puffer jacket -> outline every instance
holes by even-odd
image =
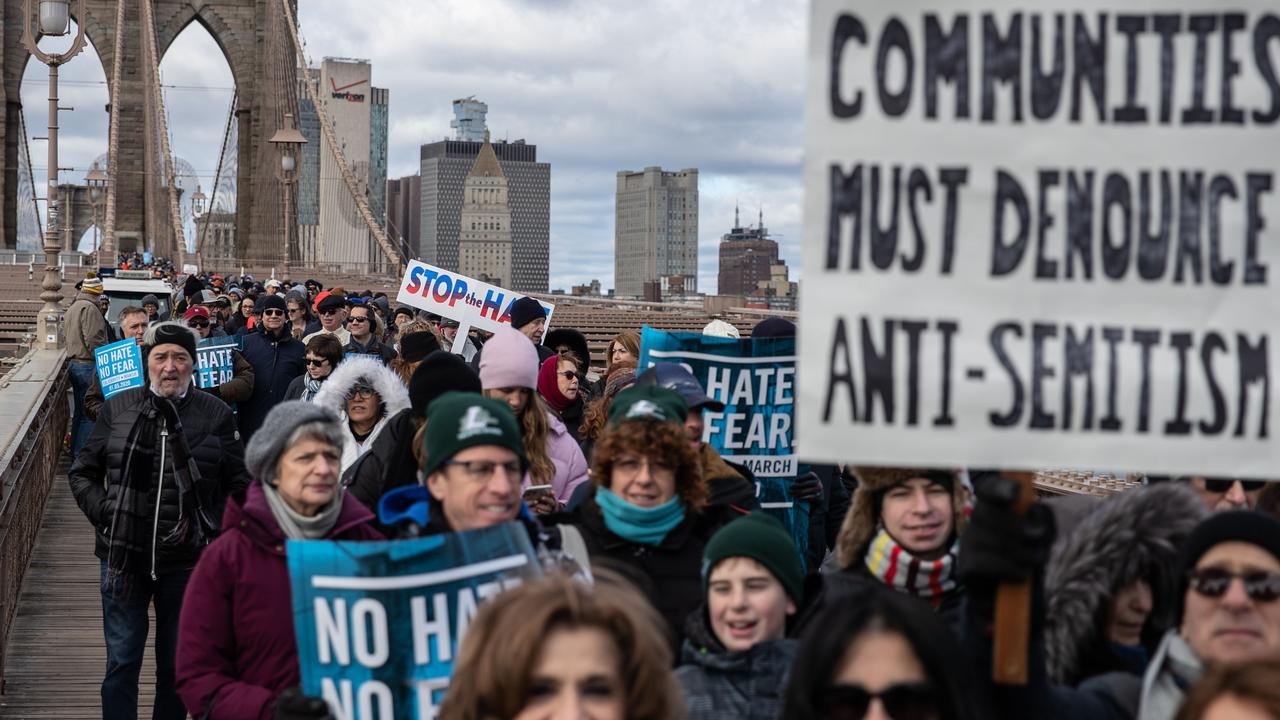
[[[564,424],[552,411],[546,414],[549,427],[547,439],[547,453],[555,468],[555,475],[551,482],[553,494],[563,507],[568,505],[575,489],[588,480],[588,467],[581,449]],[[530,477],[526,474],[522,487],[526,488],[530,486]]]
[[[176,665],[177,691],[194,716],[215,719],[275,718],[274,701],[283,690],[300,684],[300,680],[284,534],[272,514],[261,485],[255,482],[246,493],[228,502],[220,537],[208,547],[187,584],[180,621]],[[373,513],[346,495],[338,518],[326,540],[376,540],[382,537],[372,526]]]
[[[1191,531],[1208,513],[1191,488],[1175,483],[1163,483],[1115,495],[1100,503],[1071,530],[1061,529],[1046,569],[1044,590],[1046,603],[1044,636],[1048,676],[1052,683],[1073,686],[1090,677],[1113,671],[1125,671],[1141,675],[1144,669],[1141,658],[1153,656],[1164,633],[1173,626],[1178,584],[1178,551]],[[1105,638],[1107,608],[1117,591],[1145,579],[1152,591],[1153,606],[1142,632],[1142,652],[1115,653]]]
[[[758,643],[747,651],[731,652],[724,648],[709,628],[705,605],[689,616],[685,629],[686,638],[681,649],[680,665],[674,673],[683,690],[689,720],[774,720],[778,716],[791,665],[798,646],[798,640],[782,639]]]
[[[106,561],[112,520],[128,453],[128,438],[136,420],[150,408],[148,388],[134,388],[115,395],[104,404],[86,445],[69,471],[69,483],[78,505],[96,529],[95,555]],[[221,515],[223,502],[232,492],[247,487],[249,478],[244,462],[244,452],[230,408],[218,399],[192,388],[185,396],[175,402],[190,452],[203,480],[216,488],[215,506],[207,508],[216,521]],[[171,470],[160,475],[161,447],[154,451],[154,476],[161,480],[146,490],[145,497],[146,507],[159,515],[152,528],[155,571],[157,575],[193,568],[202,548],[183,545],[164,545],[157,542],[174,528],[180,516],[179,493]]]
[[[239,420],[241,430],[246,443],[261,425],[269,411],[276,405],[283,401],[290,383],[304,371],[305,345],[288,334],[272,335],[263,331],[246,333],[242,354],[254,368],[254,385],[251,399],[239,405]]]
[[[344,473],[353,466],[360,457],[372,447],[393,416],[411,407],[407,388],[396,373],[388,368],[379,358],[372,356],[353,355],[346,357],[330,375],[312,401],[331,410],[341,418],[345,438],[341,461],[341,469]],[[381,398],[381,417],[369,435],[362,441],[358,441],[352,433],[345,411],[347,397],[355,386],[362,381],[371,385]]]

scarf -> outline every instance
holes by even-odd
[[[338,493],[330,503],[322,508],[315,516],[310,517],[304,516],[294,511],[280,495],[274,485],[262,482],[262,488],[272,515],[287,538],[297,540],[306,540],[321,539],[327,536],[335,526],[341,511],[343,497],[340,483]]]
[[[660,545],[667,535],[685,519],[685,508],[679,496],[675,496],[665,503],[654,508],[644,508],[628,503],[606,488],[599,487],[594,498],[602,513],[607,530],[628,541],[639,544],[655,546]]]
[[[927,561],[916,558],[894,540],[885,529],[881,528],[870,544],[864,560],[866,566],[873,575],[884,583],[899,592],[919,597],[929,602],[935,609],[940,606],[945,596],[959,588],[955,573],[959,541],[955,540],[945,556],[937,560]]]
[[[311,401],[321,388],[328,376],[317,379],[313,379],[308,375],[304,377],[304,388],[300,399],[307,402]]]
[[[1203,672],[1203,666],[1190,646],[1184,641],[1175,627],[1167,632],[1146,670],[1139,707],[1138,720],[1166,720],[1175,716],[1184,699],[1186,689],[1197,683]]]
[[[576,401],[563,396],[558,387],[558,356],[552,356],[542,363],[537,379],[537,392],[557,411],[562,413]]]

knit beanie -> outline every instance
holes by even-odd
[[[653,385],[635,385],[619,392],[609,406],[607,425],[612,427],[633,419],[651,419],[663,422],[684,423],[688,413],[687,406],[682,398],[676,391]]]
[[[558,352],[560,347],[566,347],[576,355],[584,371],[590,364],[590,352],[588,343],[584,334],[578,330],[571,328],[559,328],[548,333],[543,337],[542,345]]]
[[[1181,559],[1182,575],[1185,580],[1188,573],[1194,569],[1201,557],[1214,547],[1225,542],[1240,542],[1254,545],[1264,550],[1280,561],[1280,521],[1260,512],[1248,510],[1236,510],[1212,514],[1193,529],[1182,549]]]
[[[270,294],[259,300],[258,310],[264,310],[271,309],[283,311],[287,313],[287,305],[285,299],[278,295]]]
[[[335,436],[341,436],[338,417],[329,408],[316,403],[298,400],[280,402],[270,410],[261,426],[252,436],[245,451],[245,463],[251,477],[268,485],[274,482],[276,468],[280,458],[286,450],[285,444],[294,430],[303,425],[314,422],[320,422],[332,424]]]
[[[404,361],[409,363],[421,361],[434,351],[441,349],[440,345],[434,334],[428,331],[420,331],[406,334],[400,340],[400,354]]]
[[[479,376],[484,389],[515,387],[523,387],[536,390],[538,380],[539,362],[537,349],[529,339],[515,329],[503,327],[496,331],[491,339],[485,343],[480,357]]]
[[[412,374],[408,384],[408,392],[412,410],[415,416],[424,417],[434,400],[448,391],[466,392],[480,394],[482,390],[480,379],[462,358],[446,351],[437,349],[426,356]],[[412,333],[405,338],[416,335],[429,333]]]
[[[762,511],[756,511],[736,519],[724,526],[713,535],[704,550],[702,568],[703,589],[705,594],[711,573],[719,562],[732,557],[745,557],[756,561],[769,570],[782,586],[789,598],[798,606],[802,604],[804,593],[804,577],[800,554],[789,534],[779,521]]]
[[[147,294],[143,296],[140,304],[144,307],[149,304],[154,305],[158,308],[160,303],[156,295],[152,294]]]
[[[88,278],[82,281],[80,288],[81,292],[94,295],[101,295],[104,290],[103,282],[100,279],[96,278]]]
[[[563,395],[558,387],[558,366],[560,359],[560,355],[554,355],[544,360],[539,370],[537,380],[537,391],[556,411],[563,411],[572,405],[574,401]]]
[[[144,360],[154,348],[163,344],[175,344],[187,351],[194,363],[197,356],[196,349],[197,335],[181,321],[167,321],[150,325],[144,336],[143,353]]]
[[[773,337],[794,337],[796,334],[796,325],[789,320],[779,317],[772,317],[761,322],[752,329],[752,338]]]
[[[517,330],[534,321],[545,316],[545,310],[538,301],[530,297],[522,297],[511,305],[509,312],[512,328]]]
[[[508,404],[499,400],[471,393],[447,392],[430,403],[424,440],[424,453],[423,476],[429,476],[458,453],[471,447],[494,445],[504,447],[515,453],[523,466],[527,465],[520,427]]]

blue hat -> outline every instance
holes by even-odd
[[[680,365],[672,363],[657,363],[636,377],[636,386],[655,385],[673,390],[680,395],[690,410],[707,409],[714,411],[724,411],[724,404],[706,395],[704,389],[691,372]]]

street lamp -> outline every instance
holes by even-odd
[[[198,267],[203,268],[204,266],[202,258],[202,246],[201,217],[204,213],[207,197],[202,191],[200,185],[197,185],[197,190],[191,195],[192,209],[192,214],[194,222],[196,238],[195,251],[196,249],[196,263]]]
[[[23,0],[22,41],[29,52],[49,67],[48,170],[47,211],[44,247],[46,265],[40,298],[44,302],[37,319],[37,337],[34,346],[40,349],[61,349],[64,343],[61,325],[61,310],[60,306],[62,281],[58,268],[58,255],[61,244],[57,236],[58,194],[58,67],[70,60],[82,50],[85,44],[84,19],[84,0],[76,0],[76,17],[80,19],[75,37],[69,49],[62,53],[46,53],[41,51],[32,30],[31,0]],[[38,19],[39,31],[42,36],[62,36],[68,34],[70,23],[70,0],[39,0]]]
[[[98,210],[105,198],[109,178],[96,161],[91,165],[90,170],[85,179],[86,186],[89,188],[90,202],[92,210],[94,231],[93,255],[95,268],[101,266],[98,260],[99,240]]]
[[[294,238],[294,227],[296,223],[296,213],[291,213],[292,205],[292,185],[295,181],[296,155],[298,148],[307,142],[306,138],[295,128],[293,113],[285,113],[285,126],[277,130],[268,141],[279,149],[281,156],[280,170],[277,175],[284,187],[284,239],[287,250],[286,267],[300,257]]]

